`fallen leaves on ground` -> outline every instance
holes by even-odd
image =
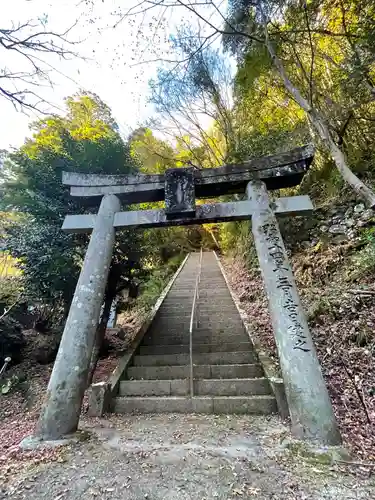
[[[41,365],[34,362],[26,361],[13,367],[7,372],[7,376],[14,374],[21,375],[25,380],[9,393],[5,395],[0,395],[0,484],[10,479],[16,469],[19,473],[20,464],[30,467],[37,464],[63,460],[61,456],[62,449],[45,448],[34,450],[21,450],[19,444],[24,438],[33,434],[36,426],[52,369],[54,363],[47,365]],[[115,331],[109,340],[113,350],[108,357],[99,360],[94,376],[94,381],[99,381],[107,379],[116,366],[124,344],[124,340],[116,339]],[[83,412],[87,406],[87,396],[84,397]]]
[[[44,366],[26,362],[12,368],[8,373],[23,371],[27,376],[27,380],[21,384],[15,391],[0,397],[0,484],[8,481],[16,471],[19,472],[21,462],[28,466],[58,460],[59,454],[58,449],[20,450],[19,443],[34,432],[35,427],[49,378],[52,366]]]
[[[342,261],[339,266],[330,265],[329,260],[334,258],[336,254],[328,249],[325,258],[321,254],[316,271],[314,265],[315,255],[300,254],[292,257],[293,268],[298,270],[296,277],[305,311],[314,311],[309,321],[314,341],[344,442],[361,461],[375,462],[375,374],[373,357],[375,350],[375,294],[352,294],[353,284],[342,279]],[[262,279],[258,269],[249,270],[241,260],[224,259],[224,265],[231,285],[239,300],[241,307],[246,313],[254,338],[277,364],[277,352],[272,330],[267,301],[264,291]],[[368,288],[374,281],[375,276],[367,276],[366,280],[355,285],[355,289]],[[301,269],[305,269],[308,274],[308,280]],[[303,258],[304,266],[300,265]]]

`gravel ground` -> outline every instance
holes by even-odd
[[[80,428],[87,431],[88,438],[73,446],[61,448],[59,460],[49,464],[40,464],[13,476],[11,481],[0,487],[0,498],[37,500],[96,499],[157,500],[260,499],[375,499],[375,482],[373,477],[357,477],[339,469],[337,465],[323,464],[327,456],[309,452],[307,447],[291,440],[288,428],[276,417],[180,415],[112,416],[107,419],[84,419]]]

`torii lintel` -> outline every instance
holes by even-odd
[[[101,198],[106,194],[114,194],[127,204],[131,204],[155,201],[164,201],[166,197],[166,187],[174,172],[189,172],[191,186],[194,187],[195,198],[207,198],[236,193],[244,193],[248,182],[255,180],[260,180],[265,183],[268,190],[281,189],[298,185],[309,168],[314,156],[314,149],[312,145],[306,145],[287,152],[251,160],[240,164],[231,164],[216,168],[204,169],[189,168],[171,169],[164,174],[156,175],[137,174],[133,175],[103,175],[63,172],[63,184],[71,187],[70,194],[75,197],[90,198]]]

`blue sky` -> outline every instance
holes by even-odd
[[[80,42],[74,48],[81,57],[65,61],[50,55],[44,56],[45,67],[49,68],[53,87],[46,85],[38,89],[38,93],[52,105],[45,107],[46,111],[61,113],[64,106],[64,98],[81,89],[95,92],[110,106],[121,130],[125,135],[151,115],[153,110],[147,102],[148,90],[148,80],[155,75],[156,69],[161,62],[146,62],[158,58],[170,58],[168,36],[182,19],[191,20],[185,9],[169,9],[165,11],[164,27],[160,26],[155,37],[152,31],[146,30],[150,23],[158,23],[161,12],[156,10],[125,19],[113,30],[113,26],[118,20],[121,13],[139,0],[94,0],[94,8],[90,8],[84,0],[13,0],[8,2],[6,12],[2,11],[2,27],[48,16],[48,29],[62,33],[79,19],[77,24],[70,33],[69,38]],[[29,124],[38,117],[35,113],[24,114],[15,110],[12,104],[0,97],[0,149],[22,144],[26,135],[30,135]],[[16,59],[14,54],[5,54],[8,59],[4,60],[4,51],[2,51],[2,65],[17,71],[24,69],[25,62],[20,58]],[[142,35],[137,35],[140,24],[143,26]]]

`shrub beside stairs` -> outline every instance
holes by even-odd
[[[203,252],[197,312],[198,324],[193,333],[194,396],[190,398],[190,385],[189,328],[196,278],[199,267],[200,254],[192,252],[177,277],[122,376],[117,396],[112,400],[111,409],[117,413],[137,412],[142,413],[186,412],[203,413],[241,413],[268,414],[277,412],[276,401],[244,326],[213,252]]]

